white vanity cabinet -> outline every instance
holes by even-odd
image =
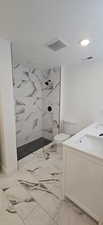
[[[63,153],[64,173],[64,196],[68,197],[70,199],[81,208],[91,216],[98,221],[103,221],[103,159],[99,159],[93,156],[87,154],[83,152],[65,145],[64,145],[63,149]]]

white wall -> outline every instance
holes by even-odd
[[[15,122],[14,103],[13,94],[12,75],[11,53],[10,42],[5,40],[4,40],[0,39],[0,152],[2,160],[2,165],[1,165],[6,173],[10,173],[17,169],[16,148],[16,137]]]
[[[77,123],[77,130],[78,130],[83,127],[94,121],[103,120],[103,63],[89,62],[81,65],[75,66],[64,66],[62,69],[62,81],[61,102],[61,120],[64,120],[72,122]]]

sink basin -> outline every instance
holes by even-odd
[[[89,153],[97,156],[102,156],[103,158],[103,137],[90,135],[91,134],[88,134],[84,135],[84,136],[77,140],[76,140],[75,144],[77,147],[79,149],[83,151],[85,151]]]

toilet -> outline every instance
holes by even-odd
[[[67,123],[64,121],[63,120],[61,127],[61,131],[64,131],[58,134],[54,137],[54,142],[56,145],[56,150],[58,153],[62,153],[62,149],[63,149],[62,143],[66,140],[72,136],[69,134],[68,135]]]
[[[56,150],[58,153],[62,153],[62,146],[63,148],[62,144],[63,142],[69,138],[70,138],[70,135],[63,133],[61,133],[57,135],[54,137],[54,142],[56,145]]]

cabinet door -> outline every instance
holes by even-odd
[[[72,150],[66,152],[66,157],[65,155],[66,160],[65,169],[65,195],[66,195],[72,200],[76,203],[88,213],[92,216],[99,220],[99,219],[103,217],[103,167],[90,158],[85,156],[85,155]]]

